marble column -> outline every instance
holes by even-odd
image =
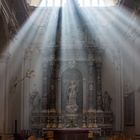
[[[58,83],[58,94],[57,95],[58,97],[57,100],[58,98],[57,103],[58,108],[57,109],[59,114],[61,114],[61,78],[59,76]]]
[[[50,102],[49,100],[50,104],[50,113],[56,113],[56,95],[57,85],[56,80],[57,82],[56,74],[57,76],[56,65],[55,61],[54,59],[51,63],[50,68],[51,71],[50,72],[51,74],[49,78],[50,78],[49,93],[50,100],[49,98]]]
[[[47,73],[48,63],[47,58],[44,58],[43,67],[43,74],[42,78],[43,82],[42,85],[42,89],[43,91],[41,95],[42,96],[41,99],[42,97],[41,102],[41,109],[43,112],[47,112],[47,97],[48,99],[47,94],[47,78],[48,80]]]
[[[86,113],[87,109],[88,109],[87,106],[87,95],[86,92],[87,94],[86,85],[86,80],[87,79],[83,78],[83,114]]]
[[[97,90],[96,91],[96,107],[97,111],[102,111],[103,107],[102,96],[102,86],[101,73],[101,66],[102,66],[101,62],[97,62],[96,65],[96,83],[97,81],[96,86]]]
[[[89,98],[88,101],[89,101],[88,108],[88,112],[94,112],[96,108],[96,104],[95,101],[96,103],[95,89],[95,68],[94,61],[89,61],[89,77],[88,81],[89,79],[88,84],[89,97],[87,98]]]

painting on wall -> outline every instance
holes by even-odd
[[[124,97],[124,118],[125,126],[134,126],[135,122],[135,98],[133,97],[135,97],[133,92],[128,94]]]

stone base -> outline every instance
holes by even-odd
[[[54,129],[52,128],[56,129],[60,128],[64,129],[69,128],[101,128],[102,130],[102,136],[104,136],[112,134],[112,126],[113,116],[112,112],[109,112],[98,111],[90,113],[88,111],[87,114],[67,114],[51,114],[41,113],[41,115],[39,114],[32,114],[32,129],[43,129],[41,128]],[[40,121],[42,122],[40,125]],[[37,118],[38,116],[38,120]]]

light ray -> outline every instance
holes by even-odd
[[[131,22],[130,13],[126,9],[113,7],[111,8],[102,8],[106,6],[111,6],[114,4],[109,0],[96,0],[92,1],[92,5],[90,0],[79,0],[77,4],[75,1],[66,0],[68,1],[62,0],[63,1],[49,0],[47,3],[43,0],[40,4],[39,8],[31,15],[29,19],[24,25],[18,33],[13,41],[4,52],[9,52],[12,56],[10,63],[11,67],[15,61],[14,66],[15,66],[11,72],[15,76],[17,71],[20,69],[21,64],[25,62],[25,52],[30,53],[30,57],[35,61],[29,60],[34,63],[28,67],[34,67],[41,74],[41,62],[43,57],[51,56],[50,60],[44,60],[50,67],[51,72],[47,80],[48,80],[47,85],[50,89],[53,84],[50,80],[60,78],[59,76],[67,69],[70,62],[72,66],[70,69],[74,68],[85,69],[85,71],[89,72],[88,66],[85,63],[85,59],[94,57],[91,51],[90,56],[86,56],[88,55],[86,47],[92,47],[101,48],[108,51],[106,57],[110,66],[107,66],[113,69],[114,74],[113,76],[117,79],[121,80],[120,75],[122,69],[130,83],[134,86],[133,81],[132,75],[128,69],[131,66],[125,65],[123,68],[122,62],[123,56],[120,56],[123,54],[129,58],[131,64],[136,64],[137,70],[140,70],[140,66],[139,62],[140,58],[139,54],[137,51],[139,48],[138,44],[130,38],[125,37],[129,27],[133,28],[131,35],[137,31],[138,34],[140,34],[139,24],[139,20]],[[36,52],[33,51],[37,48],[42,53],[36,57]],[[76,62],[80,60],[80,61],[84,62],[82,66],[76,65]],[[82,50],[79,57],[76,51],[74,51],[78,49]],[[72,56],[69,56],[67,50],[71,51]],[[59,81],[57,86],[61,86]],[[56,69],[58,69],[59,74],[57,73]],[[68,64],[68,66],[65,62],[65,60]],[[88,42],[92,40],[93,42]],[[92,9],[91,7],[95,7]],[[11,75],[11,79],[13,78]]]
[[[127,32],[128,31],[128,26],[125,26],[131,24],[130,28],[131,27],[135,29],[138,28],[136,25],[138,23],[134,22],[135,21],[129,23],[128,20],[131,21],[131,19],[129,18],[131,15],[127,13],[126,16],[124,12],[123,16],[124,14],[126,17],[124,18],[125,20],[127,16],[127,21],[126,19],[125,22],[127,23],[123,23],[124,20],[118,20],[120,19],[115,17],[117,16],[114,14],[117,13],[117,14],[121,11],[115,9],[118,9],[116,8],[105,8],[103,11],[102,9],[96,10],[94,9],[92,12],[90,11],[87,12],[85,9],[81,15],[89,15],[87,16],[83,16],[83,17],[87,23],[88,21],[88,27],[91,32],[92,36],[93,37],[101,35],[104,37],[99,36],[103,42],[108,42],[109,48],[111,50],[113,50],[114,54],[119,49],[125,54],[129,56],[132,61],[136,63],[136,59],[139,60],[140,58],[136,51],[134,49],[134,45],[136,49],[136,43],[135,46],[133,40],[127,38],[127,35],[125,38],[124,34],[125,36]],[[104,29],[105,28],[110,24],[110,27],[109,27],[107,32],[102,28],[103,24],[100,24],[105,22],[105,18],[109,21],[108,24],[108,25],[104,25]],[[132,82],[132,77],[127,74],[128,79]],[[127,71],[127,67],[124,67],[124,71]],[[133,30],[132,34],[137,32],[136,31],[136,30]],[[97,22],[93,25],[89,23]],[[139,67],[140,68],[139,64],[136,65]],[[95,14],[95,16],[93,16],[91,15]],[[102,46],[102,45],[104,46],[103,44],[99,44]],[[94,20],[96,19],[98,19],[99,20]],[[85,11],[85,14],[82,14],[84,13]],[[116,12],[118,11],[118,13]],[[92,18],[94,17],[94,19]],[[99,18],[100,16],[100,20]],[[135,59],[134,58],[135,55]],[[98,11],[100,12],[97,12]],[[114,12],[115,10],[115,13]]]
[[[9,68],[11,64],[12,66],[12,62],[15,62],[13,66],[15,67],[11,70],[12,75],[11,79],[15,76],[18,69],[20,68],[20,64],[24,63],[25,53],[27,49],[27,53],[33,53],[37,48],[39,49],[44,45],[41,45],[39,48],[38,43],[44,41],[41,39],[45,39],[43,38],[44,37],[40,38],[40,27],[48,30],[47,27],[49,23],[48,24],[44,26],[43,24],[47,23],[44,21],[51,22],[57,22],[57,19],[52,21],[49,20],[49,16],[47,16],[50,12],[51,11],[50,9],[42,8],[40,5],[39,8],[36,9],[27,21],[20,30],[15,37],[7,47],[6,50],[4,50],[3,54],[8,53],[10,53],[11,56],[10,57]],[[39,4],[41,5],[43,3]],[[52,29],[54,28],[52,27],[51,27]],[[53,9],[51,10],[53,11]],[[54,42],[53,40],[52,42]],[[42,44],[44,43],[40,43]]]

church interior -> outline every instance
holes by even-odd
[[[140,72],[140,0],[0,0],[0,113],[0,140],[91,140],[140,140]]]

